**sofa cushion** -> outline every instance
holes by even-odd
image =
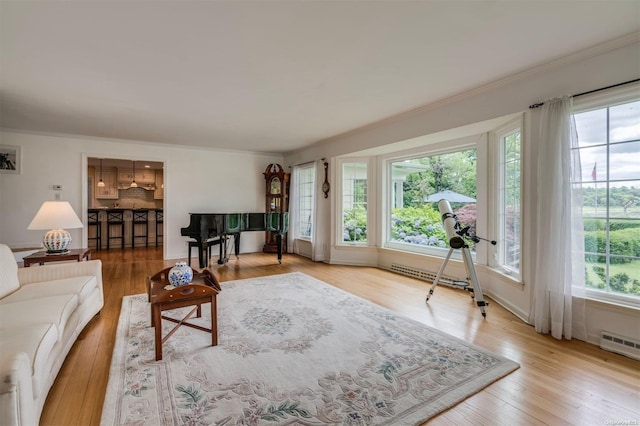
[[[0,331],[7,329],[16,328],[24,326],[46,323],[53,323],[57,329],[57,339],[60,340],[64,334],[64,329],[68,320],[78,305],[78,296],[75,294],[65,294],[67,295],[52,296],[44,298],[39,298],[11,303],[6,303],[4,299],[0,301]]]
[[[58,334],[55,325],[43,323],[41,324],[33,324],[21,327],[20,326],[9,329],[2,329],[0,332],[0,347],[2,347],[3,356],[7,356],[10,353],[18,353],[23,352],[27,354],[30,362],[33,387],[33,398],[38,398],[42,385],[45,381],[46,377],[49,373],[46,366],[51,356],[52,350],[58,339]]]
[[[18,266],[14,256],[10,248],[6,245],[0,243],[0,298],[1,298],[17,290],[20,286],[17,274]]]
[[[97,280],[95,276],[80,276],[41,282],[32,283],[21,286],[20,290],[4,298],[1,303],[11,303],[44,297],[64,295],[67,294],[77,294],[81,305],[91,293],[93,289],[97,287]]]

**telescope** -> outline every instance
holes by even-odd
[[[443,224],[447,237],[449,240],[449,246],[454,249],[459,249],[465,246],[465,240],[458,233],[461,227],[451,209],[449,201],[445,199],[441,199],[438,203],[439,211],[440,211]]]
[[[486,241],[493,245],[498,243],[494,240],[490,240],[473,235],[469,235],[470,226],[462,227],[453,213],[450,206],[449,201],[445,199],[441,199],[438,203],[439,210],[442,216],[442,220],[445,231],[449,240],[449,246],[455,249],[459,249],[464,247],[466,243],[463,238],[467,238],[476,243],[480,242],[482,240]]]
[[[489,242],[495,246],[496,241],[490,241],[473,235],[469,235],[469,226],[463,227],[461,226],[451,208],[449,201],[445,199],[441,199],[438,203],[438,206],[445,232],[447,236],[450,249],[442,265],[439,270],[433,283],[426,297],[427,304],[432,295],[451,256],[454,249],[459,249],[462,253],[462,257],[467,275],[466,281],[454,284],[470,292],[472,299],[475,299],[483,317],[486,318],[485,306],[489,304],[484,301],[482,291],[479,285],[471,254],[466,239],[478,243],[481,239]]]

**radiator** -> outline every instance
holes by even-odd
[[[624,355],[635,359],[640,360],[640,342],[637,341],[628,337],[621,336],[607,331],[602,331],[601,336],[600,347],[606,350]]]
[[[435,280],[437,273],[435,272],[427,271],[404,265],[396,264],[392,264],[389,270],[393,272],[427,281],[431,283]],[[445,285],[456,288],[465,287],[467,283],[457,278],[456,278],[442,274],[438,284]]]

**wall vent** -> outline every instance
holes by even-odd
[[[601,338],[600,347],[606,350],[624,355],[635,359],[640,360],[640,342],[633,339],[605,331],[602,331]]]
[[[416,278],[433,283],[436,277],[437,273],[427,271],[404,265],[392,264],[389,271]],[[458,288],[466,286],[467,283],[456,278],[448,276],[443,274],[440,279],[438,284],[446,285],[452,287]]]

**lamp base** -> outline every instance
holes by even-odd
[[[65,230],[61,229],[55,229],[47,232],[43,239],[43,245],[47,250],[47,254],[60,254],[68,251],[68,247],[71,242],[71,236],[69,232]]]

